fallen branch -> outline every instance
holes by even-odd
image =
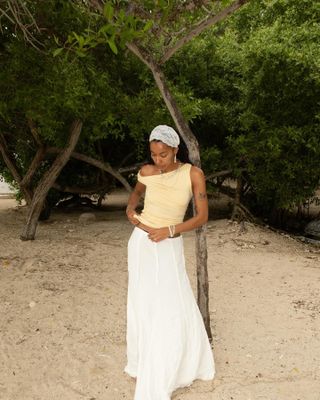
[[[233,170],[225,170],[217,172],[216,172],[206,176],[205,177],[206,180],[210,180],[214,178],[222,176],[226,176],[231,175],[232,171]]]
[[[79,187],[75,186],[64,186],[57,183],[54,183],[52,187],[53,188],[57,190],[65,193],[76,194],[84,194],[91,195],[96,194],[107,193],[109,186],[105,185],[101,185],[96,187],[88,188]]]

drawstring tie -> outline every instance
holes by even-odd
[[[153,244],[154,244],[155,255],[156,259],[156,285],[160,284],[159,283],[159,264],[158,251],[158,247],[157,249],[158,244],[154,242]]]

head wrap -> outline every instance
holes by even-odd
[[[153,141],[154,140],[159,140],[164,143],[171,147],[175,147],[174,148],[178,147],[180,140],[179,136],[175,130],[171,127],[166,125],[157,125],[152,131],[149,137],[149,142]]]

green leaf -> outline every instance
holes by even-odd
[[[81,49],[84,45],[85,43],[85,40],[83,36],[79,36],[78,39],[79,45]]]
[[[145,25],[143,29],[143,32],[147,32],[153,25],[153,21],[151,20],[149,20]]]
[[[63,48],[58,48],[54,50],[53,53],[53,57],[57,57],[63,50]]]
[[[77,41],[80,42],[80,36],[75,32],[73,32],[73,34]]]
[[[118,50],[114,40],[114,38],[110,38],[107,42],[109,45],[114,54],[118,54]]]
[[[76,49],[76,53],[79,57],[83,58],[86,57],[85,50],[83,49],[78,49],[77,51]]]
[[[59,38],[55,35],[53,35],[55,43],[58,45],[61,44],[59,42]]]
[[[114,14],[114,10],[113,6],[109,3],[106,3],[104,7],[104,8],[103,12],[107,20],[110,21],[112,20]]]

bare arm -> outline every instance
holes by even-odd
[[[128,201],[126,211],[127,216],[129,220],[129,221],[135,225],[136,225],[140,222],[135,218],[133,217],[136,212],[135,210],[139,203],[140,199],[143,195],[145,193],[145,189],[146,189],[145,185],[140,182],[137,182],[134,189],[130,195]]]
[[[207,222],[208,218],[208,201],[207,197],[206,188],[205,177],[203,171],[199,168],[193,166],[190,172],[193,194],[195,203],[196,215],[189,219],[175,226],[175,232],[180,233],[192,230],[199,227],[203,225]]]

